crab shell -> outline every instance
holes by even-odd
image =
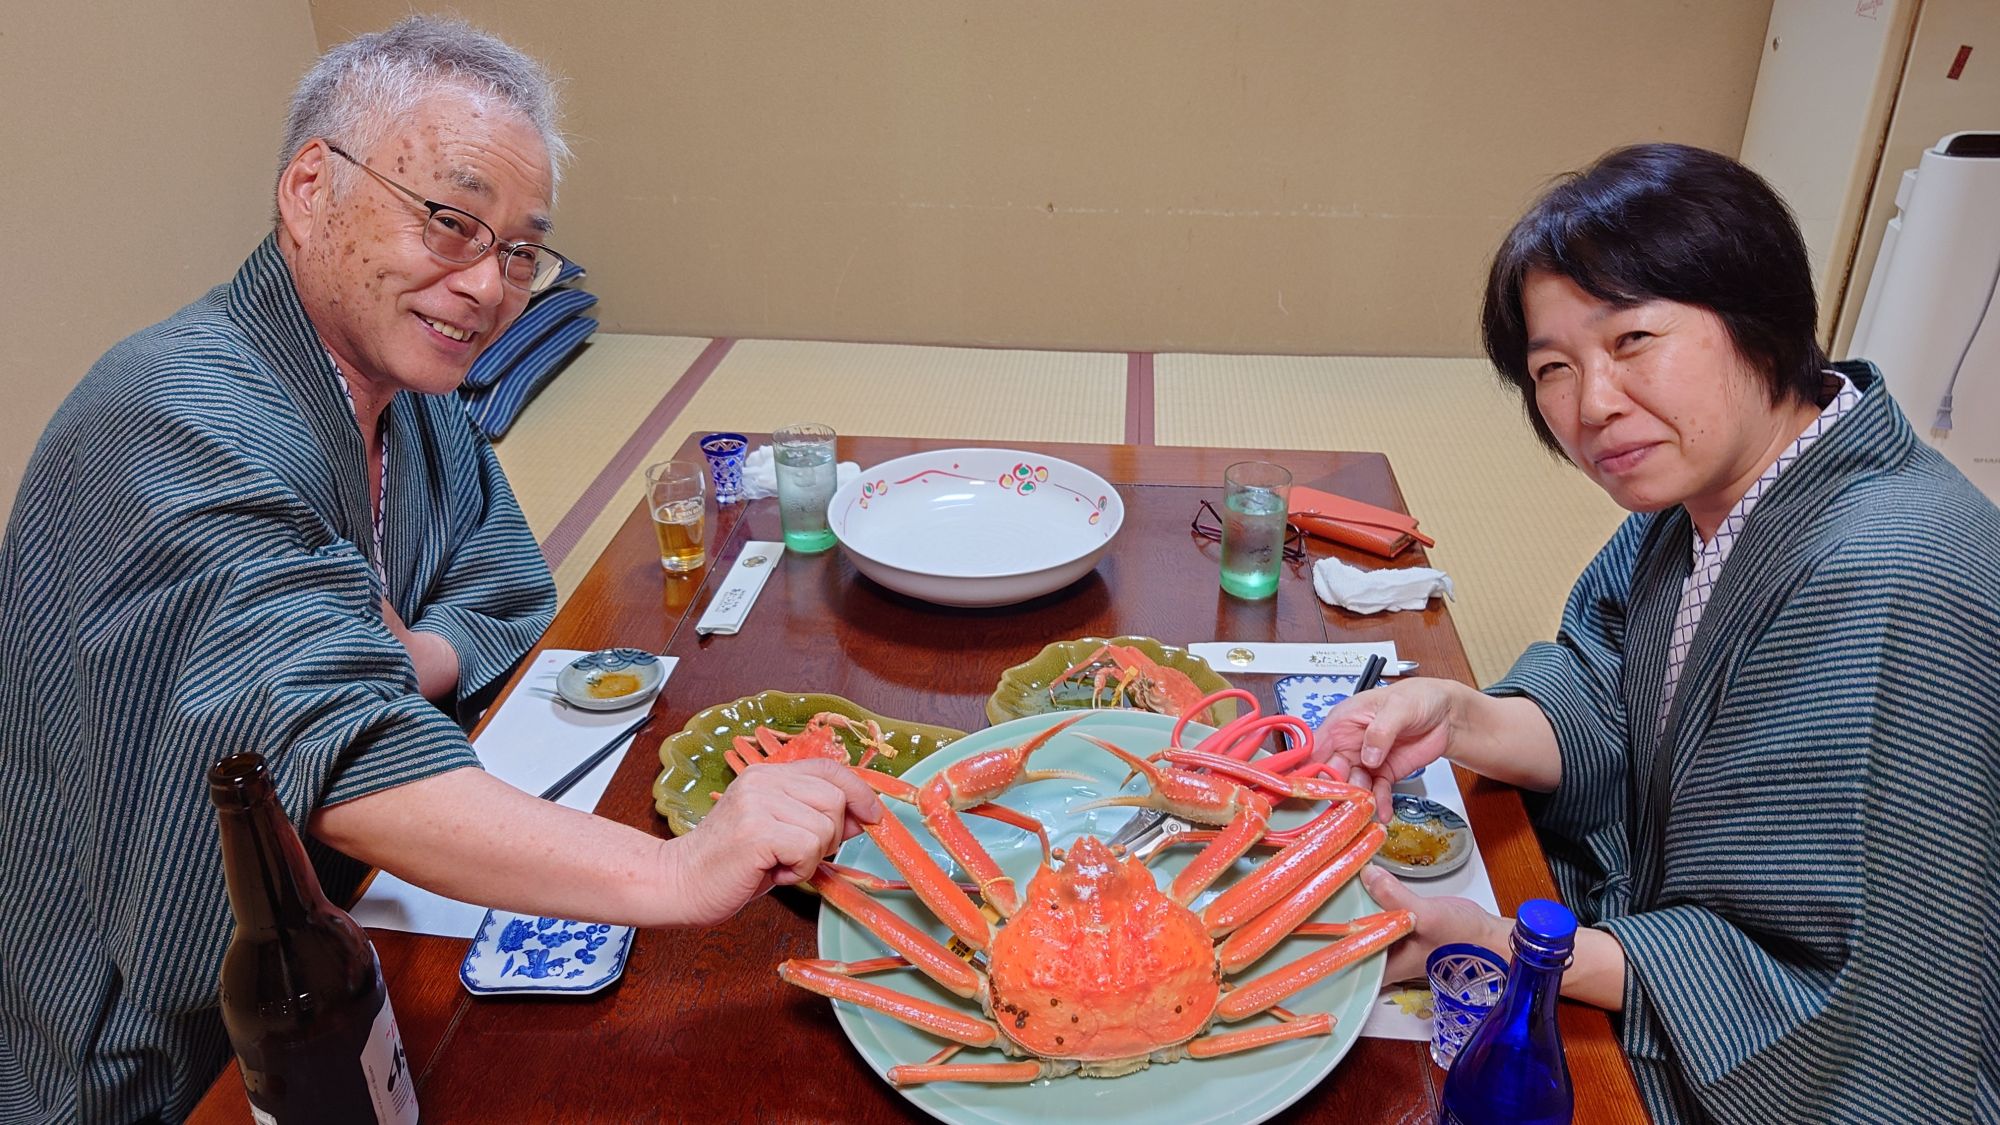
[[[1155,1052],[1187,1041],[1210,1025],[1221,990],[1221,971],[1212,940],[1196,915],[1159,891],[1152,873],[1136,860],[1122,859],[1095,837],[1083,836],[1074,843],[1060,867],[1042,867],[1032,879],[1023,906],[996,935],[990,952],[989,1010],[1004,1036],[1028,1055],[1080,1061],[1087,1073],[1114,1074],[1144,1067]]]

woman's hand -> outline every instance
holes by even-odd
[[[1508,955],[1512,922],[1492,914],[1470,900],[1459,897],[1425,897],[1414,893],[1391,873],[1371,864],[1364,867],[1360,877],[1366,890],[1385,910],[1408,909],[1416,918],[1414,930],[1390,948],[1384,981],[1419,980],[1426,977],[1426,962],[1431,952],[1442,945],[1465,941]]]
[[[1455,681],[1429,677],[1406,679],[1344,699],[1330,711],[1315,733],[1313,758],[1331,763],[1351,783],[1374,789],[1379,817],[1386,821],[1391,814],[1390,785],[1443,757],[1485,776],[1537,792],[1551,792],[1560,782],[1561,764],[1553,730],[1537,704],[1525,697],[1491,697]]]
[[[1313,758],[1332,763],[1350,783],[1374,789],[1379,817],[1386,821],[1391,813],[1390,784],[1421,769],[1452,751],[1452,720],[1455,697],[1470,690],[1453,681],[1433,678],[1414,678],[1366,691],[1342,701],[1329,712],[1315,734]]]

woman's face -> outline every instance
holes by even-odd
[[[1522,301],[1529,338],[1527,364],[1539,412],[1571,460],[1625,509],[1644,513],[1684,504],[1705,537],[1713,534],[1730,509],[1818,411],[1809,404],[1772,404],[1762,379],[1737,349],[1721,319],[1705,308],[1659,299],[1621,308],[1590,295],[1565,276],[1532,270],[1524,283]]]

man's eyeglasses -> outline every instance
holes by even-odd
[[[429,212],[423,231],[423,243],[432,253],[449,262],[463,264],[476,262],[491,249],[500,256],[501,274],[509,284],[530,294],[542,292],[555,282],[567,260],[553,249],[534,243],[501,241],[488,223],[463,210],[426,199],[417,192],[387,177],[328,141],[327,149],[366,171],[387,186],[409,197]]]
[[[1199,504],[1196,514],[1191,522],[1191,531],[1196,535],[1206,539],[1219,541],[1222,534],[1220,517],[1209,501],[1203,500]],[[1286,561],[1294,563],[1304,561],[1307,556],[1304,530],[1288,521],[1282,556]]]

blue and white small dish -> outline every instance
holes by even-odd
[[[609,648],[586,654],[565,665],[557,674],[556,692],[566,703],[586,710],[603,711],[619,710],[651,700],[664,682],[665,670],[661,660],[651,652],[635,648]]]
[[[1445,805],[1414,794],[1398,793],[1392,795],[1394,813],[1389,826],[1389,836],[1373,859],[1375,864],[1407,878],[1430,878],[1445,875],[1464,865],[1474,850],[1474,841],[1468,824],[1460,814]]]
[[[1358,675],[1307,674],[1286,676],[1275,680],[1273,688],[1281,711],[1304,720],[1310,727],[1318,727],[1332,707],[1351,695],[1358,683]]]
[[[580,922],[488,909],[460,967],[460,982],[474,995],[543,994],[587,995],[602,990],[620,977],[632,947],[632,927]]]

